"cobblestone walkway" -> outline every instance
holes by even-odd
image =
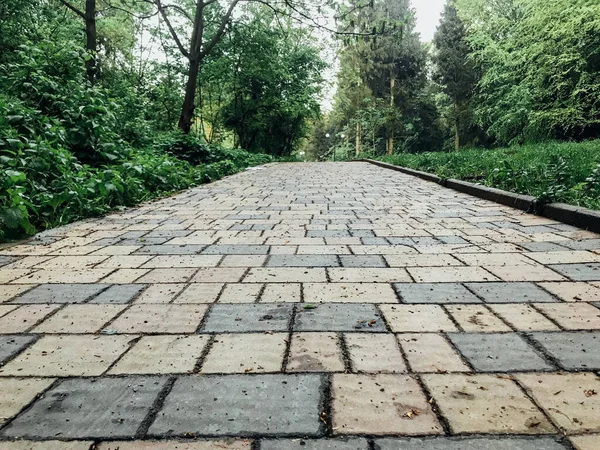
[[[49,231],[28,242],[0,250],[0,450],[48,449],[159,450],[525,450],[600,450],[600,236],[466,195],[405,175],[363,163],[271,165],[135,209]]]

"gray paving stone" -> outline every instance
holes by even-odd
[[[340,255],[341,263],[343,267],[364,268],[380,268],[387,267],[386,263],[381,255]]]
[[[4,256],[0,255],[0,267],[16,261],[19,258],[8,256]]]
[[[300,305],[295,319],[294,327],[294,331],[353,331],[386,332],[385,324],[378,310],[374,305],[368,304],[321,304],[319,305],[311,305],[311,309],[306,309],[308,305]]]
[[[492,437],[488,438],[421,438],[399,439],[377,439],[375,442],[375,450],[565,450],[567,447],[559,443],[555,438],[549,437],[521,438]]]
[[[272,440],[263,440],[260,445],[260,450],[369,450],[369,445],[366,439],[362,438],[353,438],[343,439],[300,439],[288,440],[284,439]]]
[[[183,237],[187,236],[193,232],[192,230],[153,230],[142,236],[145,238],[167,238],[171,239],[177,237]]]
[[[529,251],[534,252],[549,252],[564,251],[568,251],[569,249],[557,243],[547,242],[526,242],[524,243],[518,243],[519,246]]]
[[[92,299],[89,303],[106,304],[124,304],[128,303],[138,295],[141,291],[147,287],[147,285],[141,284],[124,284],[122,285],[115,285],[104,291]]]
[[[600,239],[586,239],[588,240],[574,241],[561,241],[559,244],[570,249],[577,250],[600,250]]]
[[[402,303],[437,303],[441,304],[448,303],[481,303],[480,299],[462,285],[458,283],[395,283],[394,287],[401,297]]]
[[[35,402],[32,407],[20,415],[1,432],[2,436],[39,439],[62,438],[133,438],[138,428],[149,412],[152,405],[166,382],[166,378],[152,377],[126,377],[122,378],[79,379],[66,379]]]
[[[180,255],[197,254],[201,252],[205,245],[193,245],[145,245],[134,252],[134,254],[164,255]]]
[[[176,381],[163,406],[149,430],[149,435],[164,436],[182,436],[190,433],[213,436],[236,435],[253,435],[268,436],[281,435],[318,436],[323,434],[323,428],[319,418],[323,406],[321,400],[323,385],[323,380],[320,375],[244,375],[189,377],[181,377]]]
[[[376,236],[375,235],[375,233],[371,230],[353,230],[349,232],[352,237],[354,237],[367,238]]]
[[[29,344],[35,340],[35,336],[23,335],[2,335],[0,338],[0,366],[7,360],[17,354]]]
[[[125,239],[115,243],[114,245],[121,246],[143,246],[147,245],[158,246],[170,240],[170,238],[164,237],[156,237],[152,238],[141,237],[137,238]]]
[[[269,267],[337,267],[340,265],[336,255],[271,255],[268,260],[266,266]]]
[[[245,332],[268,331],[287,331],[289,326],[293,308],[293,304],[215,304],[211,310],[201,331],[202,332]]]
[[[549,267],[557,272],[570,278],[576,281],[600,281],[600,263],[588,263],[586,264],[564,264],[550,265]]]
[[[485,283],[465,283],[465,285],[483,299],[487,303],[534,303],[555,302],[559,301],[533,283],[523,282],[514,282],[510,283],[498,282],[487,282]]]
[[[361,239],[361,243],[364,245],[390,245],[389,241],[387,241],[387,239],[380,237],[364,237],[362,238]]]
[[[209,245],[200,253],[205,254],[222,254],[227,255],[227,254],[250,255],[262,255],[268,253],[269,246],[263,245]]]
[[[536,341],[567,370],[596,370],[600,369],[600,332],[536,332],[529,335]]]
[[[46,303],[82,303],[96,295],[109,286],[108,284],[45,284],[37,287],[26,292],[19,297],[12,300],[11,303],[27,304]]]
[[[549,370],[553,368],[528,344],[517,333],[449,333],[448,337],[471,364],[476,371],[481,372],[524,371]]]

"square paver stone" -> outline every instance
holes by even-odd
[[[167,379],[156,377],[127,377],[125,378],[71,379],[65,380],[36,401],[33,406],[10,423],[0,434],[10,437],[47,439],[59,436],[63,438],[103,438],[134,437],[138,428],[146,416]]]
[[[307,303],[397,303],[397,297],[390,285],[378,283],[305,283],[303,287],[304,301]]]
[[[600,369],[600,332],[539,332],[537,333],[531,333],[531,337],[541,345],[551,356],[555,358],[562,367],[568,370],[595,370]]]
[[[600,263],[588,263],[586,264],[560,264],[548,266],[551,268],[575,281],[600,281]]]
[[[386,263],[381,255],[340,255],[340,259],[343,267],[366,268],[382,268],[387,267]]]
[[[393,286],[401,297],[402,303],[434,303],[438,304],[449,303],[479,303],[482,301],[462,285],[457,283],[398,283]]]
[[[447,336],[471,364],[476,371],[482,372],[525,371],[548,370],[553,368],[528,344],[516,333],[452,333]]]
[[[451,319],[439,305],[391,305],[388,304],[379,306],[393,332],[401,333],[406,332],[445,332],[458,331]]]
[[[121,285],[116,285],[112,286],[108,289],[92,299],[89,303],[106,304],[125,304],[130,302],[143,290],[147,287],[147,285],[141,284],[123,284]]]
[[[403,375],[382,374],[374,375],[362,375],[334,374],[332,382],[332,417],[334,434],[399,434],[408,435],[441,434],[443,429],[439,423],[417,381],[410,377]]]
[[[477,374],[479,375],[445,374],[443,375],[422,375],[422,379],[439,407],[442,414],[448,421],[453,433],[500,433],[523,434],[545,434],[555,432],[554,428],[535,405],[512,380],[491,375]]]
[[[354,331],[385,332],[386,328],[385,324],[378,310],[375,305],[367,304],[334,304],[304,305],[300,304],[296,316],[294,326],[294,331]]]
[[[208,307],[206,305],[174,304],[144,304],[142,305],[133,305],[109,325],[106,327],[105,331],[114,331],[122,333],[192,333],[196,331],[202,320]]]
[[[219,440],[192,440],[186,439],[185,441],[177,440],[150,440],[128,441],[115,441],[100,443],[96,450],[251,450],[251,443],[248,439],[242,440],[235,440],[231,439]]]
[[[5,335],[0,337],[0,365],[12,357],[17,354],[22,350],[28,345],[35,340],[35,336],[19,335]]]
[[[340,265],[336,255],[271,255],[267,261],[266,266],[269,267],[337,267]]]
[[[0,378],[0,425],[17,414],[39,394],[46,389],[53,383],[54,379],[50,378]],[[0,448],[2,448],[2,443],[0,443]]]
[[[0,375],[7,376],[100,376],[121,354],[126,351],[132,338],[131,336],[108,336],[88,335],[58,336],[46,335],[3,367],[0,371]]]
[[[261,450],[367,450],[370,448],[366,439],[362,438],[350,438],[346,439],[342,438],[336,439],[305,439],[283,440],[265,440],[261,442]]]
[[[2,442],[0,448],[3,450],[89,450],[93,443],[93,441],[62,441],[54,440],[50,441],[46,440],[42,441],[16,440],[18,441],[6,441]]]
[[[556,302],[557,300],[545,291],[532,283],[526,282],[515,282],[511,283],[501,282],[490,282],[486,283],[468,283],[464,285],[474,292],[487,303],[527,303]]]
[[[565,373],[561,374],[518,374],[517,379],[521,382],[536,401],[566,434],[575,434],[600,431],[600,378],[592,373]]]
[[[23,294],[12,301],[14,303],[82,303],[96,295],[109,286],[106,284],[45,284],[37,287]]]
[[[292,314],[293,308],[293,304],[215,304],[209,313],[201,332],[247,332],[270,331],[287,331]]]
[[[182,436],[192,433],[199,435],[260,435],[264,436],[285,435],[318,436],[324,432],[319,416],[322,410],[321,390],[323,386],[323,380],[319,375],[303,374],[299,375],[238,375],[216,376],[191,376],[178,378],[149,430],[149,435],[160,436]]]
[[[398,439],[379,439],[375,441],[375,448],[378,450],[566,450],[565,446],[552,437],[520,438],[503,437],[479,438],[424,438]]]

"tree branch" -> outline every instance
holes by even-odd
[[[74,6],[65,0],[60,0],[61,3],[76,14],[85,19],[85,13]]]
[[[200,58],[202,58],[209,54],[213,48],[215,46],[222,36],[234,10],[240,0],[233,0],[229,7],[229,8],[222,20],[218,30],[215,33],[212,38],[206,46],[202,50],[200,54]]]
[[[161,0],[154,0],[155,5],[157,6],[158,10],[166,24],[168,28],[170,33],[175,41],[177,46],[180,51],[186,58],[190,58],[190,53],[186,50],[173,27],[163,6],[161,3]]]

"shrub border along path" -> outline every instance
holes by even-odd
[[[600,212],[586,208],[560,203],[551,203],[545,204],[538,202],[534,196],[517,194],[502,190],[455,179],[444,179],[433,174],[369,159],[358,159],[357,162],[365,162],[418,177],[422,179],[436,183],[448,188],[480,198],[492,201],[551,219],[555,220],[584,229],[600,233]]]

